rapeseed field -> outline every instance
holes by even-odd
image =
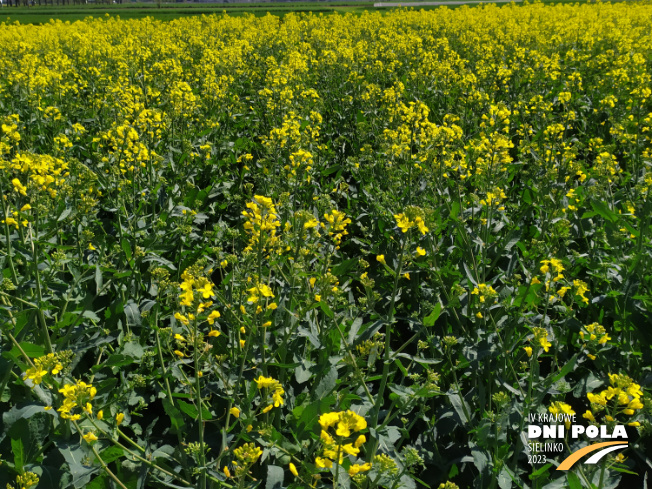
[[[644,487],[652,468],[652,3],[597,3],[578,5],[531,4],[346,15],[205,16],[166,21],[103,18],[38,26],[3,24],[0,28],[0,334],[0,483],[9,488],[441,488],[589,488]],[[608,442],[611,447],[588,458],[589,444]]]

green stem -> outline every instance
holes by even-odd
[[[461,390],[456,373],[455,368],[453,364],[451,355],[449,350],[447,348],[447,355],[451,369],[452,374],[454,379],[454,384],[461,402],[462,408],[465,415],[467,419],[467,422],[470,422],[471,418],[469,413],[466,407],[466,404],[463,396]]]
[[[135,448],[136,448],[143,453],[146,453],[146,450],[130,438],[123,432],[118,428],[117,429],[117,433],[130,444]]]
[[[128,489],[117,477],[108,467],[101,457],[94,445],[91,445],[91,448],[95,456],[104,470],[110,478],[114,480],[118,486],[124,489]]]
[[[163,473],[190,487],[191,483],[183,479],[177,475],[142,457],[112,437],[105,431],[98,426],[93,419],[87,416],[86,419],[88,419],[95,429],[114,444],[136,459],[144,463],[150,467]],[[72,422],[76,425],[76,422]]]
[[[101,457],[94,444],[90,443],[89,444],[95,456],[104,470],[110,478],[114,480],[122,489],[127,489],[112,471],[108,467]],[[82,431],[78,424],[75,420],[71,420],[77,430],[78,434],[82,437]]]
[[[341,446],[338,442],[337,448],[338,446],[337,455],[337,460],[335,461],[336,465],[335,471],[335,475],[333,483],[333,489],[337,489],[339,480],[339,476],[340,462],[339,464]]]
[[[158,357],[159,361],[162,371],[166,389],[166,392],[170,401],[171,405],[174,406],[174,402],[170,385],[169,380],[167,375],[167,371],[162,354],[162,350],[161,345],[158,324],[158,308],[156,308],[154,315],[154,322],[155,336],[157,348]]]
[[[2,206],[2,214],[4,223],[5,237],[6,242],[7,246],[7,254],[10,268],[14,284],[18,287],[18,278],[13,261],[13,252],[12,243],[10,238],[10,234],[9,227],[6,221],[7,219],[7,214],[4,196],[5,196],[3,187],[0,197],[0,201]]]
[[[351,350],[337,321],[334,321],[336,327],[339,333],[348,354],[352,363],[356,375],[360,380],[367,396],[370,402],[373,403],[374,399],[368,388],[361,372],[357,365],[356,359],[352,353]]]
[[[200,471],[200,489],[206,489],[206,457],[204,439],[203,410],[201,395],[199,359],[199,344],[197,320],[193,320],[193,349],[196,399],[198,414],[198,430],[200,449],[199,455],[201,464]]]
[[[41,308],[41,305],[43,301],[42,292],[42,288],[39,269],[38,268],[38,244],[36,243],[34,238],[38,239],[38,214],[35,219],[35,224],[34,235],[33,237],[30,231],[30,238],[32,253],[32,258],[36,282],[36,289],[38,302],[37,313],[42,330],[42,334],[46,345],[45,345],[48,353],[53,353],[53,350],[49,333],[44,314]]]
[[[606,463],[603,461],[601,469],[599,482],[598,487],[598,489],[602,489],[604,484],[604,476],[606,467]]]
[[[375,428],[378,424],[378,419],[381,407],[383,405],[384,393],[389,375],[390,354],[391,342],[391,330],[394,319],[394,307],[396,299],[396,293],[403,265],[403,258],[406,245],[408,240],[404,238],[400,251],[397,269],[395,273],[395,277],[392,295],[389,307],[389,314],[386,326],[384,353],[383,369],[380,386],[377,395],[372,417],[371,426]],[[374,448],[368,453],[368,462],[374,457],[378,447],[379,440],[375,439]]]
[[[528,388],[527,397],[524,398],[524,402],[531,401],[532,397],[533,377],[533,367],[536,363],[538,355],[538,346],[536,345],[531,357],[531,362],[529,371],[528,384]],[[523,431],[524,425],[526,420],[529,416],[530,412],[529,405],[523,407],[524,409],[520,421],[518,433],[520,435]],[[519,435],[517,438],[517,448],[514,452],[512,461],[514,465],[520,452],[520,448],[522,445],[521,437]]]

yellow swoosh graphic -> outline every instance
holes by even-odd
[[[560,464],[556,470],[568,470],[582,457],[587,454],[605,447],[614,445],[619,444],[627,444],[626,442],[620,441],[615,441],[613,442],[603,442],[589,445],[580,449],[573,453],[568,457]]]

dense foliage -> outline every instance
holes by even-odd
[[[100,19],[40,26],[3,25],[0,31],[0,180],[2,207],[0,266],[0,483],[25,488],[260,487],[508,488],[640,486],[651,467],[652,299],[652,6],[648,2],[592,5],[483,7],[340,16],[198,17],[169,22]],[[527,427],[530,414],[576,413],[577,424],[627,428],[629,448],[565,472],[554,472],[561,460],[591,439],[565,436],[561,453],[528,453]]]

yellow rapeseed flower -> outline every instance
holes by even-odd
[[[83,435],[84,440],[88,443],[90,443],[98,440],[98,437],[92,432],[90,432]]]

